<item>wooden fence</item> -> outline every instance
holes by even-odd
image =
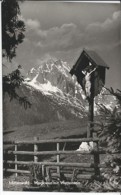
[[[102,168],[105,166],[100,164],[100,154],[104,154],[104,151],[99,151],[98,143],[99,139],[98,138],[94,138],[68,139],[60,139],[44,140],[40,140],[37,138],[35,138],[34,141],[17,141],[13,142],[9,141],[10,142],[4,142],[5,146],[6,144],[13,145],[12,149],[5,149],[4,153],[4,156],[12,155],[14,156],[14,160],[6,159],[4,159],[4,171],[7,172],[15,173],[17,177],[18,173],[27,174],[31,172],[28,170],[20,170],[18,166],[23,165],[27,165],[27,166],[32,164],[35,165],[41,165],[42,169],[42,176],[45,177],[45,168],[49,166],[51,169],[51,167],[56,169],[57,170],[56,174],[60,174],[61,168],[63,167],[72,168],[76,168],[82,171],[94,171],[92,175],[88,174],[82,174],[82,172],[79,176],[80,179],[89,179],[93,176],[99,176],[100,174],[100,168]],[[85,162],[87,163],[81,163],[61,162],[61,155],[70,155],[72,154],[78,154],[93,155],[93,163]],[[91,142],[91,141],[95,143],[95,148],[91,151],[81,151],[69,150],[65,150],[65,144],[70,143],[79,143],[79,144],[83,142]],[[40,144],[55,144],[56,148],[56,150],[48,151],[41,151],[38,149]],[[39,161],[39,157],[43,155],[54,155],[56,158],[56,162]],[[33,151],[20,151],[18,147],[22,145],[24,148],[24,145],[33,145]],[[19,155],[20,156],[29,156],[33,157],[33,161],[29,161],[18,160]],[[63,149],[60,149],[60,144],[64,143],[64,145]],[[14,165],[14,168],[10,168],[5,165]]]

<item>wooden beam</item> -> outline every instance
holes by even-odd
[[[54,166],[51,168],[55,168],[56,165],[59,166],[74,167],[72,166],[77,167],[75,166],[79,167],[83,167],[83,165],[87,164],[85,163],[65,163],[67,162],[63,163],[65,162],[61,163],[63,162],[58,163],[54,162],[38,162],[36,163],[32,161],[15,161],[17,162],[8,160],[6,163],[10,164],[14,164],[17,163],[15,164],[26,165],[34,164],[37,165],[43,165],[41,164],[49,166]],[[110,168],[108,167],[104,164],[99,164],[98,167],[103,168]],[[93,165],[85,168],[94,168],[94,163],[92,164],[88,163],[87,165]]]
[[[30,172],[31,171],[21,170],[9,169],[5,169],[4,167],[3,171],[8,172],[16,173],[20,173],[29,174]]]
[[[66,155],[71,154],[75,154],[79,155],[83,154],[87,155],[85,154],[89,155],[93,155],[93,154],[98,152],[93,150],[91,151],[76,151],[72,150],[68,151],[61,151],[63,150],[59,151],[41,151],[37,152],[25,151],[13,151],[10,150],[6,151],[6,154],[13,154],[17,155],[15,154],[22,155],[31,155],[35,156],[36,154],[36,156],[45,155],[55,155],[66,154],[64,155],[68,154]],[[101,154],[105,154],[104,153],[103,151],[101,151],[97,153]]]
[[[15,163],[23,165],[31,165],[31,164],[35,165],[39,165],[52,166],[58,166],[73,167],[79,167],[90,168],[94,168],[94,163],[73,163],[59,162],[60,163],[54,162],[35,162],[37,163],[33,162],[19,161],[18,162],[12,161],[7,161],[8,164],[15,164]]]
[[[29,141],[4,141],[3,144],[34,144],[49,143],[60,143],[69,142],[67,143],[72,142],[87,142],[94,141],[92,142],[97,142],[100,140],[98,138],[94,139],[95,138],[75,138],[71,139],[55,139],[45,140],[31,141],[27,140]]]
[[[90,175],[84,174],[86,175],[82,174],[78,174],[77,179],[86,179],[86,180],[90,179],[95,175]],[[66,174],[65,172],[64,176],[67,178],[72,178],[72,174]],[[54,177],[58,177],[58,174],[56,173],[52,173],[51,176]],[[65,185],[65,180],[64,183]],[[67,181],[67,183],[68,183],[68,182]]]

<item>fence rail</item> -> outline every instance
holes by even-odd
[[[90,142],[94,142],[97,146],[98,144],[99,138],[94,138],[68,139],[58,139],[44,140],[40,140],[36,137],[33,141],[17,141],[13,142],[9,141],[3,143],[6,145],[9,144],[14,145],[13,149],[10,150],[10,148],[4,151],[4,155],[8,156],[12,155],[14,156],[14,160],[6,159],[4,159],[4,171],[7,172],[15,173],[17,177],[18,173],[22,173],[26,174],[31,172],[27,170],[18,170],[20,169],[20,165],[32,165],[30,164],[37,165],[41,165],[42,169],[43,177],[45,173],[44,169],[47,167],[51,167],[49,168],[55,167],[57,171],[57,174],[61,174],[60,173],[62,167],[69,168],[67,167],[82,169],[80,170],[85,171],[89,172],[90,171],[88,170],[93,168],[93,175],[97,174],[100,175],[100,168],[104,167],[105,166],[101,165],[100,166],[99,155],[105,152],[103,151],[99,151],[98,147],[91,151],[81,151],[69,150],[65,150],[65,143],[75,143]],[[64,162],[60,162],[61,160],[61,155],[71,155],[74,154],[80,155],[82,154],[93,155],[94,159],[94,163],[76,163]],[[49,143],[55,143],[56,145],[55,150],[53,151],[39,151],[39,144],[47,144]],[[39,162],[39,156],[41,156],[42,155],[51,155],[51,156],[55,155],[56,157],[56,162],[45,162],[43,161]],[[19,143],[21,147],[25,146],[24,147],[29,144],[33,145],[33,151],[20,151],[19,148]],[[34,161],[23,161],[18,158],[21,154],[24,158],[24,156],[32,156],[33,160]],[[79,178],[84,178],[82,179],[91,178],[88,174],[87,176],[81,173]],[[60,150],[60,143],[64,143],[64,148]],[[10,165],[14,165],[14,169],[12,166],[10,169]],[[9,164],[9,167],[5,166]]]
[[[17,171],[14,169],[8,169],[9,172],[14,173],[19,173],[26,174],[30,174],[30,171],[21,170],[17,170]],[[87,173],[86,175],[82,174],[84,175],[78,175],[78,177],[76,178],[81,179],[91,179],[92,177],[92,175],[88,175]],[[72,177],[72,174],[70,174],[66,173],[65,176],[68,177]],[[52,176],[58,176],[58,173],[52,173]],[[66,182],[65,181],[65,183],[66,183]]]
[[[28,165],[33,164],[37,165],[41,165],[56,166],[60,166],[75,167],[79,167],[92,168],[90,167],[94,168],[95,166],[95,164],[93,163],[73,163],[59,162],[34,162],[30,161],[32,162],[22,161],[7,161],[7,163],[12,164],[17,164]],[[106,167],[102,165],[102,166],[99,165],[99,167],[104,167]]]
[[[99,152],[94,150],[90,151],[76,151],[72,150],[66,151],[43,151],[37,152],[23,151],[11,151],[9,150],[5,153],[9,154],[13,154],[18,155],[16,154],[21,155],[31,155],[35,156],[46,155],[53,155],[68,154],[79,154],[77,155],[82,154],[105,154],[105,152],[103,151],[99,151]]]
[[[34,144],[49,143],[66,143],[64,142],[68,143],[71,142],[69,143],[74,142],[81,142],[79,143],[84,142],[89,142],[93,141],[94,142],[98,142],[99,140],[99,138],[80,138],[66,139],[54,139],[42,140],[38,140],[38,138],[34,139],[36,140],[31,141],[27,140],[28,141],[4,141],[3,144],[14,144],[12,145],[17,144]]]

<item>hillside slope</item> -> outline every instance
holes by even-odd
[[[80,85],[76,81],[76,79],[72,77],[69,73],[69,65],[61,60],[55,61],[51,59],[50,60],[32,68],[26,76],[25,80],[21,86],[18,90],[18,94],[21,96],[26,96],[32,105],[31,108],[25,109],[21,106],[19,104],[15,99],[11,101],[7,95],[3,101],[3,123],[4,129],[10,129],[14,127],[18,127],[26,125],[33,125],[52,122],[59,121],[73,120],[83,118],[87,116],[88,108],[88,103],[84,98],[84,94],[82,90]],[[110,109],[115,103],[114,97],[109,97],[109,95],[102,96],[107,90],[103,89],[101,94],[96,98],[95,102],[97,103],[106,105]],[[95,103],[95,114],[99,114],[99,108]]]

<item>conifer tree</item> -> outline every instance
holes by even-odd
[[[21,44],[23,41],[25,36],[24,34],[25,30],[25,26],[24,22],[20,19],[20,8],[19,4],[17,0],[3,0],[2,5],[2,57],[8,59],[8,61],[12,62],[12,60],[16,55],[16,50],[19,44]],[[8,96],[9,95],[11,101],[14,98],[18,100],[20,104],[24,104],[24,107],[27,108],[27,105],[31,106],[31,105],[27,99],[26,97],[21,97],[17,94],[16,90],[22,83],[24,79],[22,75],[21,74],[21,65],[19,65],[17,69],[11,73],[5,76],[3,76],[3,98],[7,92]]]

